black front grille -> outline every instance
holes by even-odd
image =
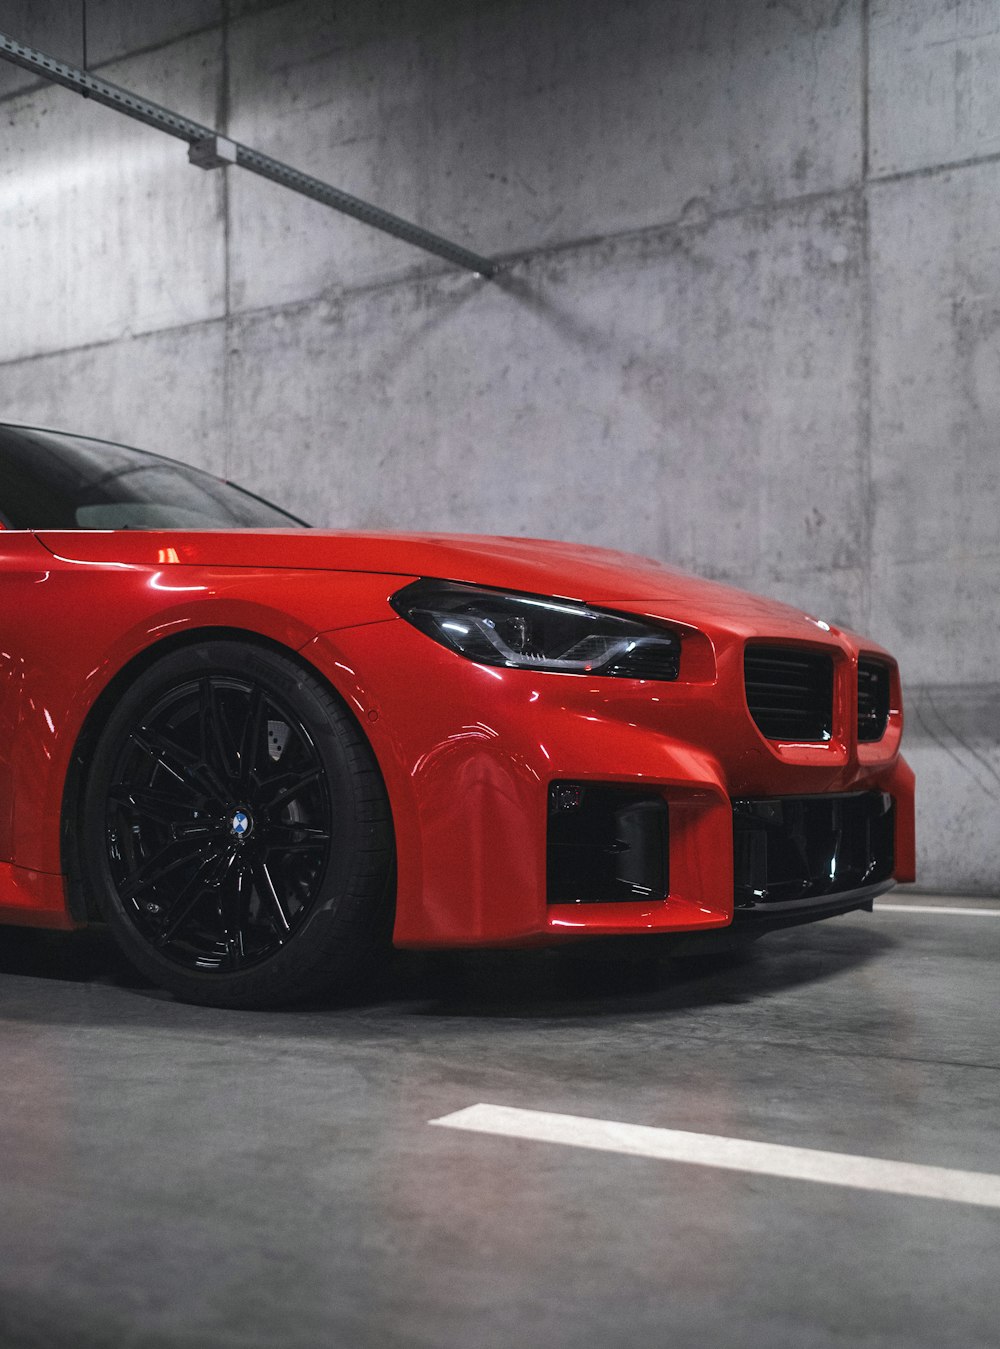
[[[879,791],[849,794],[733,800],[734,835],[735,904],[738,908],[828,897],[886,882],[892,876],[894,865],[894,805],[890,796]]]
[[[829,655],[797,648],[786,648],[767,645],[751,645],[746,648],[744,662],[746,696],[749,709],[760,731],[767,739],[785,741],[828,741],[832,734],[833,662]]]
[[[881,739],[887,727],[890,697],[890,668],[883,662],[868,658],[860,658],[858,672],[858,713],[857,736],[859,742],[874,742]]]

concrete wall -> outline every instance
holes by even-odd
[[[520,0],[356,0],[342,4],[191,0],[158,7],[89,0],[90,61],[111,79],[514,265],[491,285],[239,171],[204,173],[187,166],[183,145],[4,66],[0,80],[0,415],[129,440],[228,473],[320,523],[481,530],[579,538],[637,550],[782,598],[877,636],[899,654],[909,695],[908,752],[919,773],[921,876],[927,887],[1000,891],[1000,640],[998,636],[1000,438],[1000,0]],[[72,61],[80,60],[79,4],[0,0],[0,28]]]

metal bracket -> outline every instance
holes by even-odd
[[[235,142],[220,136],[211,136],[189,144],[188,159],[192,165],[205,169],[224,167],[237,163],[237,147]]]
[[[204,169],[235,165],[259,175],[487,279],[495,277],[501,269],[501,264],[356,197],[246,146],[222,136],[213,129],[197,123],[85,71],[80,70],[32,48],[0,32],[0,58],[188,143],[190,162]]]

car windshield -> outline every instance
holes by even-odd
[[[57,530],[284,528],[302,526],[304,522],[246,491],[203,471],[125,446],[30,428],[0,426],[0,524],[12,529]]]

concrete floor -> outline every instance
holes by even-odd
[[[884,1346],[970,1349],[1000,1344],[1000,1210],[430,1128],[427,1121],[479,1101],[997,1173],[1000,1090],[1000,917],[881,911],[771,935],[744,960],[626,963],[612,953],[586,960],[551,954],[402,959],[370,1004],[275,1014],[217,1012],[179,1005],[129,975],[99,935],[70,938],[5,929],[0,942],[0,1157],[0,1345],[19,1346],[301,1346],[554,1347]]]

